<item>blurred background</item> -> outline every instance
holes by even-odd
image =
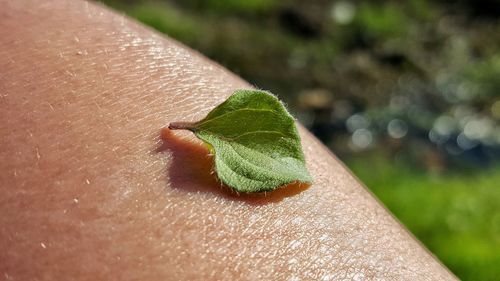
[[[123,12],[197,50],[228,68],[259,88],[270,90],[284,100],[294,115],[346,163],[354,172],[413,233],[462,280],[500,280],[500,0],[410,0],[406,1],[262,0],[105,0],[105,4]]]

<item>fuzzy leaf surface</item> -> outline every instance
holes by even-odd
[[[220,181],[240,192],[252,193],[256,192],[271,191],[279,187],[296,181],[310,183],[312,179],[307,170],[299,136],[293,118],[279,100],[268,92],[256,90],[237,90],[227,100],[215,108],[202,120],[193,124],[192,131],[213,149],[215,157],[215,169]]]

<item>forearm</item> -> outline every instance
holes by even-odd
[[[0,12],[0,193],[0,272],[17,280],[38,279],[175,280],[294,279],[335,280],[352,277],[421,280],[440,280],[454,278],[419,245],[319,142],[305,131],[301,130],[308,166],[316,182],[311,187],[295,194],[284,189],[267,197],[240,197],[223,192],[210,174],[211,164],[202,145],[187,134],[181,134],[187,141],[171,140],[162,146],[159,130],[171,121],[198,120],[236,89],[250,87],[245,82],[195,53],[136,24],[91,3],[62,1],[2,1]]]

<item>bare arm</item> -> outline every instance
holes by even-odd
[[[301,130],[308,165],[316,183],[308,189],[292,186],[264,197],[238,197],[222,191],[209,173],[211,164],[202,145],[187,134],[169,136],[164,144],[160,138],[160,129],[172,121],[198,120],[235,89],[249,87],[247,83],[192,51],[141,26],[94,4],[76,1],[2,1],[0,16],[0,278],[18,280],[133,280],[236,280],[338,280],[344,278],[407,280],[435,280],[454,279],[358,182],[330,152],[305,130]]]

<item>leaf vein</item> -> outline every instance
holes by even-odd
[[[265,109],[245,108],[241,108],[243,109],[238,109],[231,111],[225,113],[215,117],[207,120],[203,120],[196,125],[201,126],[202,126],[214,121],[215,120],[225,117],[225,116],[236,112],[245,111],[254,111],[265,112],[269,112],[275,115],[280,116],[279,112],[278,112],[274,110]]]

